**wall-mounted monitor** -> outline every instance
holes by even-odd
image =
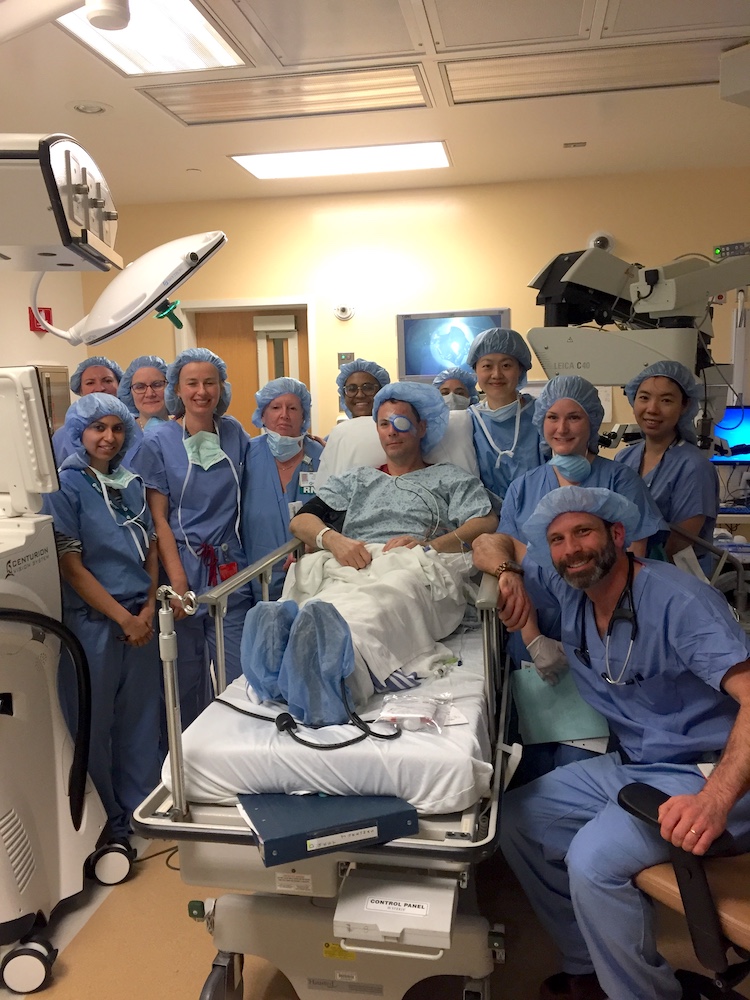
[[[495,327],[510,328],[510,308],[495,308],[475,311],[407,314],[397,316],[398,354],[398,369],[399,379],[429,382],[444,369],[466,363],[468,348],[475,337],[485,330]]]
[[[750,407],[735,407],[727,406],[721,422],[714,425],[714,435],[726,441],[730,448],[746,445],[749,451],[733,454],[712,456],[711,461],[716,464],[733,465],[750,463]]]

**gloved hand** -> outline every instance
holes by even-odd
[[[544,682],[552,686],[556,685],[562,676],[569,668],[562,643],[543,635],[539,635],[527,644],[527,649],[533,660],[536,670]]]

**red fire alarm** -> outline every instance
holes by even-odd
[[[48,332],[38,322],[30,306],[28,310],[29,318],[29,329],[33,332],[44,333]],[[43,318],[48,324],[52,325],[52,311],[51,307],[38,307],[38,311]]]

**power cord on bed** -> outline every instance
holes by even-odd
[[[308,741],[299,736],[296,731],[299,725],[290,713],[284,712],[273,718],[248,711],[219,697],[214,700],[240,713],[262,721],[274,722],[279,732],[287,732],[294,741],[309,748],[321,751],[326,751],[344,748],[354,745],[369,737],[382,740],[393,740],[399,738],[402,734],[402,730],[398,729],[391,733],[379,733],[363,720],[350,707],[344,678],[340,682],[342,700],[350,722],[362,732],[351,739],[331,744],[321,744]]]

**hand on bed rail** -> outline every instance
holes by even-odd
[[[509,631],[519,631],[527,621],[531,608],[531,603],[522,580],[516,573],[506,572],[501,574],[498,580],[498,616]]]
[[[482,572],[492,574],[498,578],[498,616],[509,631],[518,631],[526,624],[532,606],[523,583],[522,574],[518,566],[515,571],[503,570],[503,564],[512,562],[521,563],[526,547],[518,546],[513,537],[500,533],[484,533],[475,538],[472,544],[474,566]]]

